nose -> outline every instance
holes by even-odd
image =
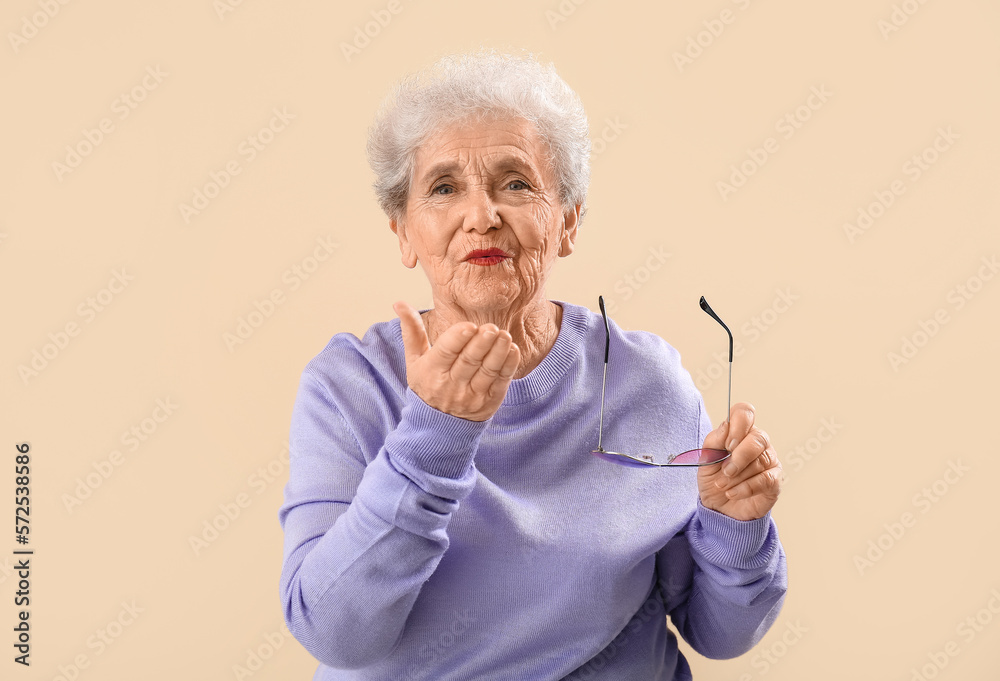
[[[501,223],[495,202],[487,189],[481,186],[468,192],[463,212],[463,228],[467,231],[476,231],[480,233],[485,233],[491,229],[499,228]]]

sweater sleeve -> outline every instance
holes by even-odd
[[[279,588],[286,624],[299,642],[324,665],[355,670],[385,658],[395,648],[423,583],[433,574],[448,546],[447,527],[454,511],[475,485],[474,455],[487,422],[473,422],[438,411],[407,389],[399,423],[386,437],[376,457],[366,465],[358,439],[323,385],[306,371],[302,377],[293,411],[290,435],[290,473],[278,519],[284,532],[284,556]]]
[[[666,608],[675,626],[686,641],[700,654],[713,659],[728,659],[744,654],[760,641],[778,616],[787,590],[786,557],[770,512],[760,519],[740,521],[703,506],[699,498],[686,528],[657,553],[659,584]],[[712,429],[702,409],[700,440]]]
[[[681,635],[700,654],[713,659],[726,659],[736,657],[750,650],[767,632],[780,612],[787,587],[785,555],[770,514],[754,521],[738,521],[704,507],[699,503],[686,532],[673,538],[659,553],[657,561],[667,569],[660,569],[660,584],[668,613]]]

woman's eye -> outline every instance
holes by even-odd
[[[434,188],[432,193],[437,194],[448,194],[452,192],[453,188],[449,185],[440,185]]]
[[[513,180],[508,183],[507,187],[510,188],[519,190],[522,189],[528,189],[527,184],[520,180]]]

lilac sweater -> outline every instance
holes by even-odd
[[[694,468],[646,470],[617,466],[590,455],[597,442],[604,345],[603,318],[583,307],[556,300],[563,308],[561,327],[551,351],[528,376],[514,380],[499,411],[488,421],[474,423],[429,407],[407,387],[399,319],[374,324],[362,338],[340,332],[304,369],[293,412],[290,436],[290,475],[278,517],[285,535],[280,595],[289,631],[321,662],[313,680],[630,680],[689,680],[690,670],[666,618],[696,651],[711,658],[730,658],[746,652],[764,635],[778,614],[786,591],[786,560],[771,517],[739,522],[700,505]],[[623,330],[613,323],[603,439],[607,448],[631,452],[669,453],[699,446],[711,427],[701,398],[674,348],[653,333]]]

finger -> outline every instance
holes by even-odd
[[[746,435],[753,426],[755,419],[755,408],[750,404],[743,401],[732,406],[729,417],[730,429],[726,448],[732,451]]]
[[[726,497],[731,500],[748,499],[755,496],[769,496],[776,498],[780,493],[782,470],[780,465],[768,469],[743,481],[725,492]]]
[[[725,448],[732,452],[733,450],[752,428],[755,418],[755,408],[750,404],[743,401],[732,406],[728,419],[730,426]]]
[[[521,353],[519,347],[515,342],[510,342],[509,351],[506,359],[500,371],[500,380],[494,384],[494,390],[501,389],[505,392],[509,383],[513,378],[520,365],[521,357]]]
[[[477,393],[486,394],[498,378],[510,352],[511,337],[507,331],[501,330],[495,339],[491,348],[483,359],[478,371],[473,376],[470,381],[471,388]]]
[[[721,489],[726,489],[734,487],[740,483],[773,467],[780,466],[777,456],[773,447],[769,445],[764,451],[734,476],[730,478],[724,474],[716,479],[716,486]]]
[[[703,443],[703,448],[716,449],[725,450],[727,441],[726,437],[729,430],[729,420],[726,419],[707,435]]]
[[[392,306],[400,320],[405,355],[407,363],[411,363],[423,355],[429,349],[430,345],[426,330],[417,310],[404,301],[398,301]]]
[[[465,346],[453,362],[450,373],[454,380],[466,383],[470,382],[482,366],[483,361],[489,352],[499,334],[500,330],[495,324],[483,324]]]
[[[770,446],[769,437],[765,432],[753,426],[747,434],[731,452],[732,453],[722,471],[730,478],[738,477],[740,473],[761,456]]]
[[[509,386],[520,364],[521,357],[519,348],[515,343],[511,342],[508,347],[508,354],[500,371],[499,377],[495,380],[489,388],[489,394],[492,396],[501,395],[505,396]]]
[[[454,324],[442,333],[436,340],[428,356],[435,369],[442,372],[449,372],[468,342],[476,335],[477,327],[474,323],[466,321]]]

